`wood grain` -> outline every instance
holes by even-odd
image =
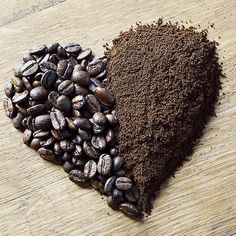
[[[25,52],[33,46],[53,41],[64,43],[70,41],[78,41],[82,45],[93,48],[96,53],[101,53],[103,44],[112,40],[122,30],[126,30],[137,21],[150,23],[162,16],[165,20],[178,21],[192,21],[192,25],[196,26],[200,24],[203,28],[209,28],[209,38],[219,41],[219,52],[221,60],[224,64],[224,71],[227,76],[223,81],[222,89],[219,103],[217,107],[217,116],[211,119],[203,137],[189,161],[163,187],[155,202],[152,215],[140,222],[135,222],[108,208],[104,199],[93,190],[81,189],[68,180],[62,169],[44,161],[33,151],[22,144],[21,134],[14,129],[9,119],[5,117],[2,107],[0,105],[0,210],[0,235],[112,235],[130,235],[199,236],[229,236],[236,235],[236,105],[236,30],[235,26],[236,18],[236,2],[232,0],[198,0],[158,0],[129,0],[125,1],[119,0],[98,1],[86,0],[68,0],[60,4],[55,5],[40,11],[35,10],[31,15],[23,14],[21,18],[17,20],[4,13],[1,17],[1,22],[6,22],[0,28],[1,39],[0,44],[1,51],[0,58],[0,94],[2,98],[4,84],[12,75],[12,67],[18,63]],[[17,5],[24,1],[10,0],[14,7],[14,11],[24,12],[28,5]],[[2,12],[10,12],[6,4],[1,1]],[[37,4],[44,1],[30,0],[31,4]],[[215,29],[210,28],[210,23],[215,23]]]

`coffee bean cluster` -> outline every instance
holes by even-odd
[[[116,139],[114,132],[118,124],[117,113],[113,110],[114,99],[103,86],[108,82],[106,78],[106,68],[107,60],[106,56],[95,57],[90,49],[82,49],[78,43],[69,43],[63,47],[58,43],[53,43],[47,46],[43,45],[32,49],[23,58],[23,64],[14,69],[14,77],[6,84],[5,91],[4,108],[6,115],[12,119],[14,127],[23,132],[23,142],[30,147],[38,152],[43,159],[62,165],[65,172],[69,173],[69,179],[80,186],[85,187],[91,186],[99,192],[108,195],[107,204],[112,208],[116,210],[120,209],[124,214],[132,218],[138,218],[140,214],[135,206],[139,197],[138,191],[131,179],[126,176],[122,158],[118,155],[118,151],[115,147]]]

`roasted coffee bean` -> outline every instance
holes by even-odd
[[[110,207],[114,210],[119,210],[119,206],[123,201],[124,203],[124,199],[123,197],[117,198],[115,198],[111,196],[110,195],[107,199],[107,203],[109,207]]]
[[[88,65],[89,61],[85,59],[83,59],[80,64],[81,65],[83,70],[87,70],[86,69]]]
[[[125,192],[125,196],[128,202],[136,202],[138,200],[139,196],[139,194],[137,188],[133,185],[131,189],[126,191]]]
[[[33,88],[32,87],[29,80],[25,77],[22,78],[23,87],[28,91],[29,91]]]
[[[53,128],[56,130],[62,130],[66,125],[66,121],[64,116],[63,115],[60,110],[56,109],[54,109],[54,110],[50,112],[50,116]]]
[[[113,143],[115,139],[115,135],[112,129],[109,129],[107,132],[106,137],[105,135],[105,139],[108,144]]]
[[[66,79],[70,78],[71,75],[73,70],[73,66],[71,64],[68,60],[62,60],[58,62],[57,68],[57,72],[58,76],[62,78],[62,79]]]
[[[34,81],[32,84],[33,89],[34,88],[39,87],[41,86],[41,82],[39,81]]]
[[[121,203],[119,207],[119,210],[125,215],[133,219],[137,219],[141,217],[140,216],[138,209],[132,204],[128,203]]]
[[[101,106],[99,102],[95,96],[91,94],[90,94],[85,97],[86,105],[86,109],[92,113],[100,112],[101,110]]]
[[[103,72],[104,66],[104,65],[101,59],[99,59],[95,58],[92,62],[89,63],[87,67],[87,72],[88,70],[89,75],[94,77],[101,73],[102,70]]]
[[[103,183],[100,182],[100,181],[93,178],[92,180],[91,178],[91,186],[97,191],[101,194],[102,194],[106,193],[104,191],[104,187]]]
[[[58,132],[62,133],[61,134],[61,136],[63,136],[65,138],[71,138],[74,134],[72,131],[66,128],[64,128]]]
[[[43,159],[49,161],[54,162],[56,161],[54,153],[52,150],[42,147],[38,149],[38,152]]]
[[[102,103],[107,106],[113,106],[114,104],[114,98],[107,92],[105,88],[101,88],[97,87],[94,92],[95,95],[98,100]]]
[[[86,72],[82,70],[76,65],[74,68],[72,75],[72,76],[71,80],[75,83],[81,86],[85,86],[86,87],[88,85],[89,81],[89,74]]]
[[[72,117],[73,119],[77,118],[81,118],[82,116],[81,112],[77,110],[73,109],[72,112]]]
[[[132,188],[132,182],[130,178],[126,177],[118,177],[116,180],[115,185],[117,189],[124,191],[124,190],[128,190]]]
[[[36,55],[39,56],[37,55],[42,55],[47,49],[46,45],[41,45],[39,46],[38,46],[30,50],[29,51],[30,54]]]
[[[118,155],[118,151],[117,148],[111,148],[110,150],[110,154],[113,158],[114,157]],[[114,162],[113,161],[113,163],[114,163]]]
[[[101,73],[98,74],[95,78],[99,80],[103,79],[106,75],[107,73],[108,72],[104,69]],[[103,82],[104,84],[104,79]]]
[[[29,93],[26,89],[24,92],[20,93],[15,93],[15,94],[12,99],[13,103],[19,104],[26,101],[28,97]]]
[[[28,76],[32,75],[36,73],[39,67],[38,63],[34,60],[31,60],[27,62],[21,67],[21,74],[24,76]]]
[[[68,59],[69,62],[73,67],[78,64],[77,60],[72,56],[69,56],[71,57]]]
[[[31,148],[37,151],[41,146],[40,143],[40,139],[34,138],[33,138],[30,144],[30,148]]]
[[[114,188],[115,180],[116,182],[116,178],[117,177],[113,176],[109,178],[108,178],[105,184],[104,188],[104,192],[105,192],[110,195],[112,194]]]
[[[36,129],[39,129],[45,131],[49,130],[51,127],[52,126],[50,117],[47,113],[46,115],[40,115],[35,118],[35,125]]]
[[[57,52],[57,47],[58,49],[59,43],[57,42],[53,42],[49,44],[48,43],[47,48],[48,52],[51,53]]]
[[[16,108],[11,99],[12,98],[4,98],[3,103],[4,110],[6,115],[11,118],[13,118],[14,117],[16,112]]]
[[[63,167],[63,169],[66,173],[70,173],[74,168],[75,170],[75,167],[73,163],[68,162],[64,162]]]
[[[83,97],[87,96],[90,92],[89,90],[77,84],[75,84],[75,94],[78,95],[82,95]]]
[[[14,118],[12,119],[13,125],[15,128],[21,131],[24,130],[22,123],[22,121],[25,117],[22,113],[18,112]]]
[[[111,114],[107,114],[106,117],[108,121],[108,122],[110,125],[114,125],[114,126],[118,124],[118,119],[115,115]]]
[[[57,107],[62,111],[66,113],[69,113],[71,111],[72,107],[71,101],[70,100],[67,96],[63,95],[62,95],[58,97],[57,102]]]
[[[36,138],[40,139],[41,140],[46,138],[49,137],[50,133],[50,131],[37,130],[33,133],[33,137]]]
[[[73,122],[76,127],[81,129],[84,130],[89,129],[91,128],[91,124],[88,119],[84,118],[76,118]]]
[[[28,116],[30,117],[25,117],[22,121],[22,123],[23,127],[28,129],[33,130],[32,121],[32,116]]]
[[[91,143],[96,149],[101,150],[105,149],[106,147],[106,142],[104,137],[100,135],[101,136],[93,136],[91,140]]]
[[[72,142],[79,145],[83,143],[83,140],[80,135],[76,135],[72,140]]]
[[[82,156],[78,158],[74,156],[72,158],[72,163],[78,167],[82,167],[86,164],[87,160],[88,159]]]
[[[71,153],[67,152],[64,152],[63,157],[62,155],[62,160],[65,162],[71,162],[72,158],[72,157]],[[62,150],[62,149],[61,148],[61,150]]]
[[[100,112],[96,113],[94,113],[93,118],[94,123],[95,123],[102,126],[103,125],[105,125],[107,120],[106,116],[102,113]]]
[[[73,120],[67,117],[66,118],[65,117],[68,128],[72,131],[76,132],[77,131],[77,127],[74,125]]]
[[[40,66],[41,63],[49,61],[50,54],[48,53],[45,54],[41,56],[36,60],[39,64]]]
[[[105,128],[105,126],[101,126],[93,122],[93,119],[90,119],[90,121],[93,127],[92,126],[93,130],[93,131],[95,135],[99,135],[102,134]]]
[[[28,53],[23,56],[23,60],[25,63],[31,60],[34,60],[34,57],[29,53]]]
[[[91,55],[92,51],[90,48],[89,48],[82,50],[77,57],[77,60],[80,61],[84,59],[85,59]]]
[[[94,93],[95,92],[97,88],[103,88],[103,86],[98,80],[94,78],[90,78],[89,87],[88,85],[89,90],[93,92]]]
[[[59,84],[58,88],[58,92],[61,94],[65,95],[69,95],[73,93],[74,91],[74,87],[75,89],[74,83],[70,80],[66,80],[64,81],[60,84]]]
[[[42,114],[45,112],[46,108],[44,105],[45,104],[38,104],[33,106],[28,108],[27,110],[28,114],[34,117]]]
[[[95,149],[92,145],[92,144],[87,141],[84,141],[83,146],[83,150],[86,155],[91,158],[96,159],[98,158],[100,154],[98,150]]]
[[[49,70],[47,71],[43,74],[43,75],[41,79],[41,84],[44,88],[48,89],[51,88],[57,79],[57,76],[55,71]]]
[[[47,61],[43,61],[45,62],[41,62],[40,65],[40,70],[43,72],[45,72],[49,70],[54,71],[58,70],[57,69],[57,67],[54,63]]]
[[[125,170],[121,168],[121,169],[115,172],[115,174],[117,177],[121,177],[125,175],[126,173],[126,171]]]
[[[46,99],[48,95],[48,89],[47,91],[44,87],[40,86],[38,87],[37,87],[33,89],[30,91],[30,95],[32,99],[38,101],[36,100],[40,100],[41,101]]]
[[[79,110],[80,109],[85,105],[85,100],[83,96],[82,95],[79,95],[75,96],[72,100],[72,105],[73,109]]]
[[[60,95],[60,94],[54,91],[53,91],[49,93],[48,98],[49,102],[53,105],[51,106],[57,107],[57,100]]]
[[[86,141],[90,141],[92,138],[92,134],[90,130],[88,130],[78,129],[78,133],[82,139]]]
[[[22,106],[21,106],[18,104],[14,105],[16,106],[17,112],[19,112],[23,114],[24,116],[28,116],[29,115],[27,111],[27,109],[26,109]],[[23,105],[24,105],[24,104],[23,103]]]
[[[12,82],[9,81],[5,86],[4,90],[5,94],[7,97],[11,98],[14,96],[15,90],[14,92],[14,87],[12,83]]]
[[[81,48],[79,44],[75,43],[69,43],[64,46],[66,47],[64,47],[66,52],[70,54],[76,54],[80,52],[81,50]]]
[[[14,76],[20,78],[20,80],[23,76],[21,72],[21,69],[23,65],[24,64],[21,64],[17,65],[13,70],[14,72]]]
[[[90,160],[85,164],[84,169],[84,173],[86,178],[93,178],[96,174],[97,168],[96,170],[97,166],[96,168],[96,162],[92,160]]]
[[[76,170],[71,170],[69,174],[69,179],[73,182],[77,184],[82,187],[86,187],[88,186],[88,182],[86,177],[85,176],[84,172],[80,171],[82,170],[78,170],[74,169]]]
[[[34,79],[40,82],[44,74],[45,73],[39,72],[35,74],[37,75],[34,76]]]
[[[28,147],[30,145],[33,135],[32,136],[32,131],[28,129],[25,129],[24,133],[23,134],[23,143],[27,145]]]
[[[123,192],[115,188],[114,188],[112,192],[112,197],[114,198],[118,198],[123,197]]]
[[[65,139],[65,140],[60,141],[60,146],[63,151],[68,152],[72,151],[74,148],[74,143],[69,140]]]
[[[98,173],[103,174],[101,175],[106,175],[110,174],[110,173],[112,166],[112,160],[110,155],[106,154],[102,154],[99,158],[99,160],[97,166]]]
[[[119,170],[123,164],[123,159],[119,156],[117,156],[113,158],[113,171],[115,172]]]
[[[13,77],[11,80],[12,83],[15,91],[19,93],[23,91],[23,84],[22,80],[16,77]]]
[[[49,61],[55,64],[56,65],[58,65],[58,63],[61,59],[59,55],[57,54],[52,54],[51,56],[50,54]]]
[[[68,56],[66,50],[63,48],[65,47],[59,46],[57,48],[57,53],[60,57],[67,58]]]
[[[61,155],[63,152],[60,146],[59,142],[55,142],[54,145],[53,149],[56,156],[57,155]]]
[[[79,145],[75,145],[75,149],[74,150],[73,155],[77,158],[81,157],[83,153],[83,150],[81,146]]]
[[[50,138],[46,140],[41,141],[40,144],[42,147],[49,148],[53,145],[55,141],[54,138],[50,137],[52,138]]]

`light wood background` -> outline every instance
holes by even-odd
[[[216,40],[220,43],[219,50],[221,60],[224,64],[224,71],[228,77],[224,79],[216,117],[211,120],[200,143],[191,157],[177,173],[175,178],[171,178],[163,187],[155,202],[152,215],[141,222],[135,222],[124,217],[121,213],[112,211],[98,193],[92,190],[81,189],[68,180],[67,176],[62,169],[44,161],[33,151],[22,144],[20,133],[14,129],[9,119],[5,117],[1,105],[0,116],[0,235],[4,236],[9,235],[51,235],[96,235],[163,236],[229,236],[236,235],[236,0],[110,0],[104,1],[96,0],[10,0],[0,2],[1,15],[0,20],[0,94],[2,98],[4,84],[12,75],[12,67],[18,63],[25,52],[33,46],[54,41],[64,42],[75,41],[87,47],[92,47],[97,54],[103,52],[102,45],[112,40],[122,30],[126,30],[137,21],[150,23],[162,16],[165,20],[178,21],[192,21],[192,25],[196,26],[200,24],[202,28],[209,28],[209,37]],[[211,23],[215,24],[215,29],[209,27]]]

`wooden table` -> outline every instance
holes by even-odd
[[[165,20],[178,21],[184,21],[184,25],[191,25],[209,28],[209,38],[219,41],[219,52],[221,60],[224,64],[224,71],[227,76],[224,80],[216,116],[210,122],[200,143],[191,157],[177,173],[175,178],[171,178],[163,187],[155,202],[152,215],[141,222],[135,222],[124,217],[121,213],[112,211],[98,193],[92,190],[81,189],[68,180],[67,176],[62,169],[42,160],[37,153],[26,147],[21,140],[21,134],[13,128],[10,120],[5,117],[1,105],[0,120],[0,235],[51,235],[116,235],[143,236],[147,235],[180,236],[204,236],[208,235],[217,236],[229,236],[236,235],[236,25],[236,0],[230,0],[134,0],[96,0],[42,0],[9,0],[0,2],[1,15],[0,20],[0,93],[2,98],[4,84],[12,75],[12,67],[18,63],[25,52],[33,46],[57,40],[62,43],[73,41],[80,42],[82,46],[92,47],[97,54],[103,52],[102,45],[116,37],[121,30],[126,30],[137,21],[150,23],[162,16]],[[214,28],[209,27],[214,22]]]

